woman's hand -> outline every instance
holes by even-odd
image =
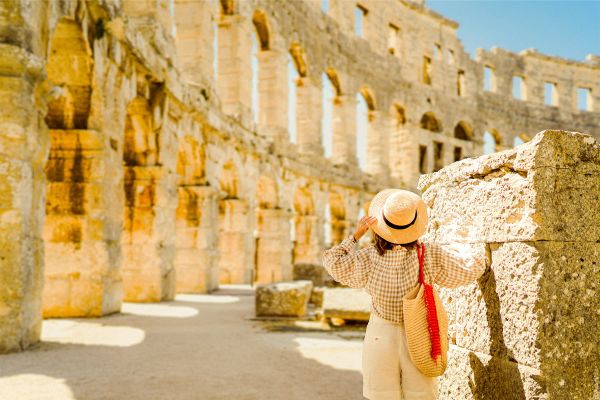
[[[368,231],[369,227],[377,221],[377,218],[372,216],[364,216],[359,220],[355,231],[353,235],[355,240],[357,241]]]

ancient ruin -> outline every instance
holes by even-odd
[[[222,283],[266,283],[291,280],[293,263],[319,263],[321,251],[350,233],[367,200],[379,189],[392,186],[416,190],[418,178],[464,158],[481,155],[490,143],[494,151],[509,149],[547,128],[583,132],[600,139],[600,57],[591,55],[584,61],[571,61],[526,50],[517,54],[498,48],[477,51],[473,58],[465,52],[456,33],[458,24],[428,9],[424,0],[375,1],[163,0],[63,0],[59,1],[7,0],[0,2],[0,352],[22,350],[39,340],[42,317],[89,317],[119,312],[123,301],[152,302],[172,299],[175,293],[207,293]],[[440,238],[478,228],[501,269],[511,267],[502,254],[521,254],[533,269],[539,257],[551,257],[569,242],[583,249],[585,269],[599,253],[589,242],[598,239],[598,188],[597,153],[582,150],[577,156],[584,166],[596,159],[595,169],[578,169],[577,194],[559,201],[573,208],[557,208],[552,197],[534,196],[537,204],[499,204],[497,216],[483,217],[488,209],[473,208],[470,220],[453,217],[452,231],[433,225]],[[549,173],[560,175],[555,184],[569,185],[570,152],[559,146],[571,146],[572,140],[545,133],[533,161],[509,168],[504,160],[520,152],[489,159],[490,171],[461,172],[471,164],[465,160],[420,185],[431,197],[447,179],[448,193],[472,179],[490,186],[502,179],[527,180],[531,193],[544,193]],[[543,355],[515,355],[516,362],[553,374],[557,367]],[[587,212],[588,226],[563,217],[565,211]],[[447,204],[488,202],[485,198],[457,196]],[[492,232],[486,222],[508,222],[504,232]],[[434,216],[449,206],[431,200]],[[567,263],[576,269],[577,257],[568,255]],[[532,224],[519,224],[523,217],[532,219]],[[535,284],[552,284],[550,277]],[[501,189],[489,187],[490,197]],[[549,139],[559,147],[544,145]]]

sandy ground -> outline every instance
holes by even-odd
[[[142,399],[255,400],[271,399],[284,400],[344,400],[363,399],[360,369],[362,344],[360,332],[313,332],[294,329],[286,332],[271,331],[264,322],[252,320],[254,309],[253,292],[243,287],[230,286],[210,295],[180,295],[172,302],[149,304],[124,304],[122,313],[98,319],[72,319],[48,320],[43,323],[42,343],[31,351],[0,356],[0,400]]]

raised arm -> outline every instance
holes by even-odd
[[[336,281],[353,288],[361,288],[367,285],[371,265],[371,260],[369,256],[370,248],[364,248],[359,250],[355,250],[355,245],[360,238],[367,231],[370,224],[374,221],[373,217],[364,217],[359,222],[355,233],[346,238],[339,244],[324,252],[323,257],[323,265],[328,272]]]
[[[434,282],[443,287],[453,288],[470,283],[481,277],[487,266],[486,263],[485,244],[469,245],[458,244],[448,245],[444,245],[433,243],[429,243],[426,248],[426,261],[428,249],[432,264],[434,275]]]

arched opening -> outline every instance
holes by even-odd
[[[279,190],[275,179],[267,175],[261,175],[258,182],[256,196],[257,207],[256,212],[256,234],[254,282],[261,283],[267,283],[283,281],[292,279],[292,243],[290,239],[290,231],[289,227],[290,215],[289,211],[282,208],[279,203]]]
[[[356,155],[359,167],[363,170],[367,170],[370,140],[369,135],[372,132],[371,125],[374,119],[375,103],[374,99],[371,93],[368,89],[363,87],[356,96],[357,105],[356,114],[356,129],[357,133],[356,150]]]
[[[500,150],[503,143],[501,135],[496,129],[492,128],[484,133],[483,138],[483,154],[491,154]]]
[[[326,230],[329,230],[329,238],[326,237],[325,244],[335,245],[340,243],[345,237],[347,235],[348,221],[346,221],[346,209],[344,200],[341,194],[332,191],[329,195],[329,206],[327,209],[329,216],[329,224],[326,225]]]
[[[253,214],[246,200],[240,198],[239,175],[239,167],[231,160],[223,164],[219,182],[220,190],[226,194],[219,202],[219,283],[224,284],[232,284],[251,283],[254,270],[254,254],[252,250],[254,239],[252,230],[255,222],[250,218]]]
[[[88,119],[90,114],[93,74],[93,64],[92,53],[80,22],[67,18],[60,19],[50,37],[46,71],[50,94],[45,121],[49,129],[50,149],[48,160],[45,167],[46,187],[45,219],[43,233],[44,245],[44,285],[42,293],[43,317],[73,317],[98,316],[119,311],[121,304],[120,279],[114,268],[119,262],[119,243],[113,239],[111,227],[117,223],[108,212],[112,199],[123,194],[118,183],[120,165],[108,160],[104,148],[104,137],[98,131],[88,130]],[[106,180],[105,175],[116,177],[114,181]]]
[[[63,18],[58,23],[51,40],[47,68],[47,75],[48,81],[51,85],[51,98],[48,104],[48,111],[45,119],[47,126],[51,129],[86,129],[90,110],[90,104],[92,81],[92,71],[93,63],[91,50],[81,28],[80,24],[74,20]]]
[[[407,183],[416,180],[413,176],[414,164],[414,155],[412,135],[406,125],[407,119],[405,108],[399,103],[394,103],[390,108],[390,118],[389,135],[390,139],[388,144],[389,152],[389,162],[390,174],[396,187],[405,187]]]
[[[336,105],[336,98],[339,92],[339,80],[337,79],[337,75],[334,70],[329,69],[327,73],[322,73],[322,107],[321,130],[321,141],[323,145],[325,157],[331,157],[333,153],[333,143],[334,116]]]
[[[153,98],[149,100],[138,95],[127,106],[123,149],[125,210],[122,240],[123,258],[122,269],[124,301],[159,301],[172,298],[175,290],[175,279],[172,264],[163,258],[160,248],[174,245],[174,238],[175,220],[166,218],[167,209],[158,205],[158,199],[169,194],[158,192],[163,190],[165,176],[163,167],[159,165],[159,128],[162,115],[164,97],[158,87],[151,91]],[[157,226],[157,221],[161,221],[161,227]]]
[[[219,282],[212,277],[216,275],[218,266],[216,262],[216,236],[213,229],[217,224],[217,205],[216,200],[217,192],[207,184],[205,174],[205,149],[193,136],[187,135],[180,142],[177,161],[177,172],[179,180],[178,191],[178,206],[176,210],[176,238],[175,242],[176,254],[174,265],[176,272],[176,293],[205,293],[217,288]]]
[[[234,0],[220,0],[220,10],[222,15],[233,15],[234,13]]]
[[[251,103],[254,123],[258,123],[262,118],[263,124],[267,117],[260,118],[260,114],[265,112],[264,108],[266,101],[261,99],[261,93],[265,95],[264,91],[268,91],[267,82],[265,82],[265,71],[269,66],[269,61],[268,57],[261,53],[269,51],[270,47],[269,29],[267,23],[267,18],[264,12],[259,10],[255,11],[252,19],[256,35],[252,35],[252,58],[251,62],[252,74],[252,96]]]
[[[455,126],[454,131],[454,137],[458,139],[465,140],[469,140],[469,141],[473,139],[473,131],[471,127],[468,123],[464,121],[461,121]]]
[[[294,195],[294,209],[295,213],[294,222],[294,227],[295,239],[293,253],[293,264],[304,262],[312,263],[318,261],[320,256],[319,251],[318,238],[317,229],[318,231],[317,218],[315,211],[313,197],[310,191],[307,187],[303,187],[297,189]]]
[[[290,53],[288,56],[288,131],[289,141],[292,143],[297,143],[297,91],[298,81],[300,77],[292,57]]]
[[[442,125],[438,118],[437,118],[433,112],[426,112],[421,118],[420,123],[420,127],[423,129],[438,133],[442,132]]]

